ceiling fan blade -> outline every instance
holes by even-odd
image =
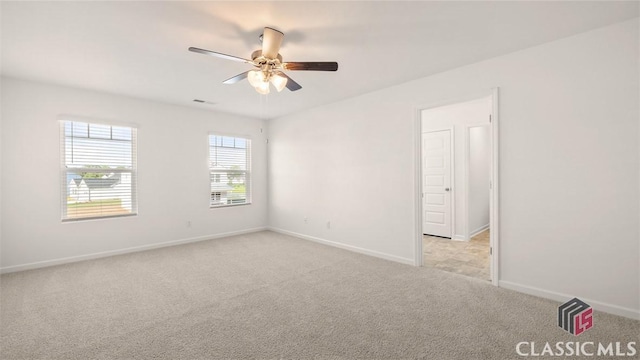
[[[274,59],[277,57],[284,35],[283,33],[279,31],[265,26],[262,38],[262,54],[265,58],[270,59]]]
[[[223,81],[223,84],[234,84],[238,82],[247,78],[248,76],[249,71],[247,71],[242,73]]]
[[[207,50],[194,47],[191,47],[187,50],[198,53],[217,57],[229,60],[238,61],[240,62],[253,64],[254,63],[250,60],[234,56]]]
[[[302,86],[296,82],[284,73],[282,72],[277,72],[277,74],[283,77],[287,78],[287,80],[286,87],[291,91],[296,91],[302,88]]]
[[[338,71],[338,62],[287,62],[282,65],[283,69],[297,71],[297,70],[310,71]]]

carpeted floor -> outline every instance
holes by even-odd
[[[57,358],[62,359],[319,359],[518,359],[515,348],[520,341],[548,342],[565,341],[623,342],[639,340],[640,322],[597,312],[594,316],[594,327],[578,337],[566,333],[555,325],[558,303],[494,287],[487,282],[437,270],[403,265],[269,232],[256,233],[41,269],[1,275],[1,354],[3,359]]]

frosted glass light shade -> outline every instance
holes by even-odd
[[[262,82],[256,86],[255,87],[256,91],[259,93],[264,95],[269,94],[270,90],[269,86],[269,82]]]
[[[247,75],[248,80],[251,85],[256,88],[262,84],[265,83],[264,75],[262,71],[250,71]]]
[[[285,77],[275,74],[271,76],[270,81],[274,86],[278,92],[282,91],[286,85],[288,79]]]

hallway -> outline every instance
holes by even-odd
[[[423,235],[423,263],[425,267],[430,267],[480,279],[490,281],[490,267],[489,244],[490,229],[474,236],[470,241],[457,241],[439,237]]]

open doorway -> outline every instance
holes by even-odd
[[[497,266],[497,185],[495,180],[497,176],[497,123],[496,115],[497,89],[483,96],[444,105],[425,107],[418,110],[419,150],[417,217],[419,223],[416,250],[416,264],[456,273],[497,283],[498,279]]]

